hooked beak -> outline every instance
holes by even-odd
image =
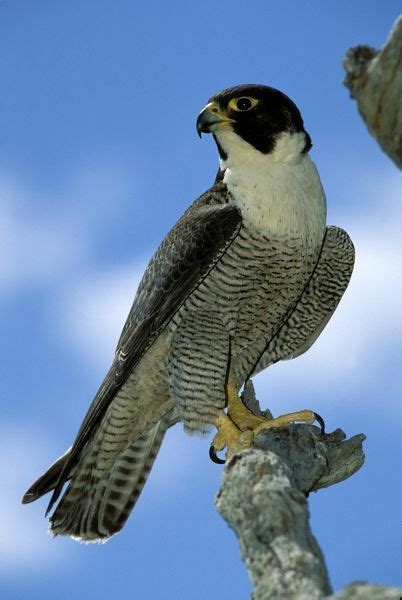
[[[222,123],[228,123],[233,121],[224,113],[216,102],[210,102],[204,108],[199,115],[197,119],[196,125],[197,133],[201,139],[202,133],[210,133],[217,129]]]

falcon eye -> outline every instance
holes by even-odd
[[[242,98],[237,98],[230,100],[229,104],[229,108],[237,112],[242,111],[242,112],[247,111],[254,107],[255,107],[258,102],[256,99],[249,97],[240,97]]]
[[[252,103],[250,99],[246,97],[245,97],[237,100],[236,104],[236,108],[241,111],[248,110],[252,107]]]

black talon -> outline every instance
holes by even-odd
[[[225,464],[226,461],[217,456],[215,449],[213,445],[211,445],[209,451],[209,456],[212,462],[216,463],[217,464]]]
[[[325,430],[325,423],[323,419],[318,413],[314,412],[314,415],[316,420],[319,424],[321,429],[321,435],[323,435],[326,433]]]

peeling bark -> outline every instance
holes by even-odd
[[[379,50],[366,46],[360,45],[349,50],[343,63],[346,73],[344,84],[350,91],[352,98],[357,100],[358,110],[370,132],[378,142],[382,149],[394,162],[398,167],[402,169],[402,104],[401,100],[402,92],[402,15],[396,21],[383,48]]]

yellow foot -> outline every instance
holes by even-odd
[[[226,459],[229,459],[233,454],[251,446],[254,436],[252,430],[240,430],[227,415],[227,414],[222,411],[219,415],[215,424],[218,429],[218,431],[212,441],[209,454],[212,461],[222,465],[226,461],[221,459],[215,454],[222,449],[227,448]]]
[[[228,415],[235,425],[242,431],[250,429],[256,434],[263,429],[268,428],[285,426],[295,422],[304,422],[310,424],[314,423],[314,421],[318,421],[324,433],[324,420],[316,413],[307,409],[282,415],[273,419],[268,419],[264,417],[255,415],[244,405],[235,388],[227,386],[228,400]]]
[[[213,461],[219,463],[224,463],[224,461],[217,457],[216,452],[227,448],[227,459],[240,450],[251,447],[254,438],[261,430],[270,428],[285,426],[297,422],[304,422],[310,424],[317,420],[321,427],[322,433],[325,433],[325,425],[323,419],[316,413],[310,410],[303,410],[291,413],[285,414],[273,419],[269,419],[255,415],[245,406],[237,394],[236,389],[228,385],[227,390],[228,396],[227,415],[223,412],[219,414],[216,424],[218,431],[212,442],[210,450],[210,456]]]

